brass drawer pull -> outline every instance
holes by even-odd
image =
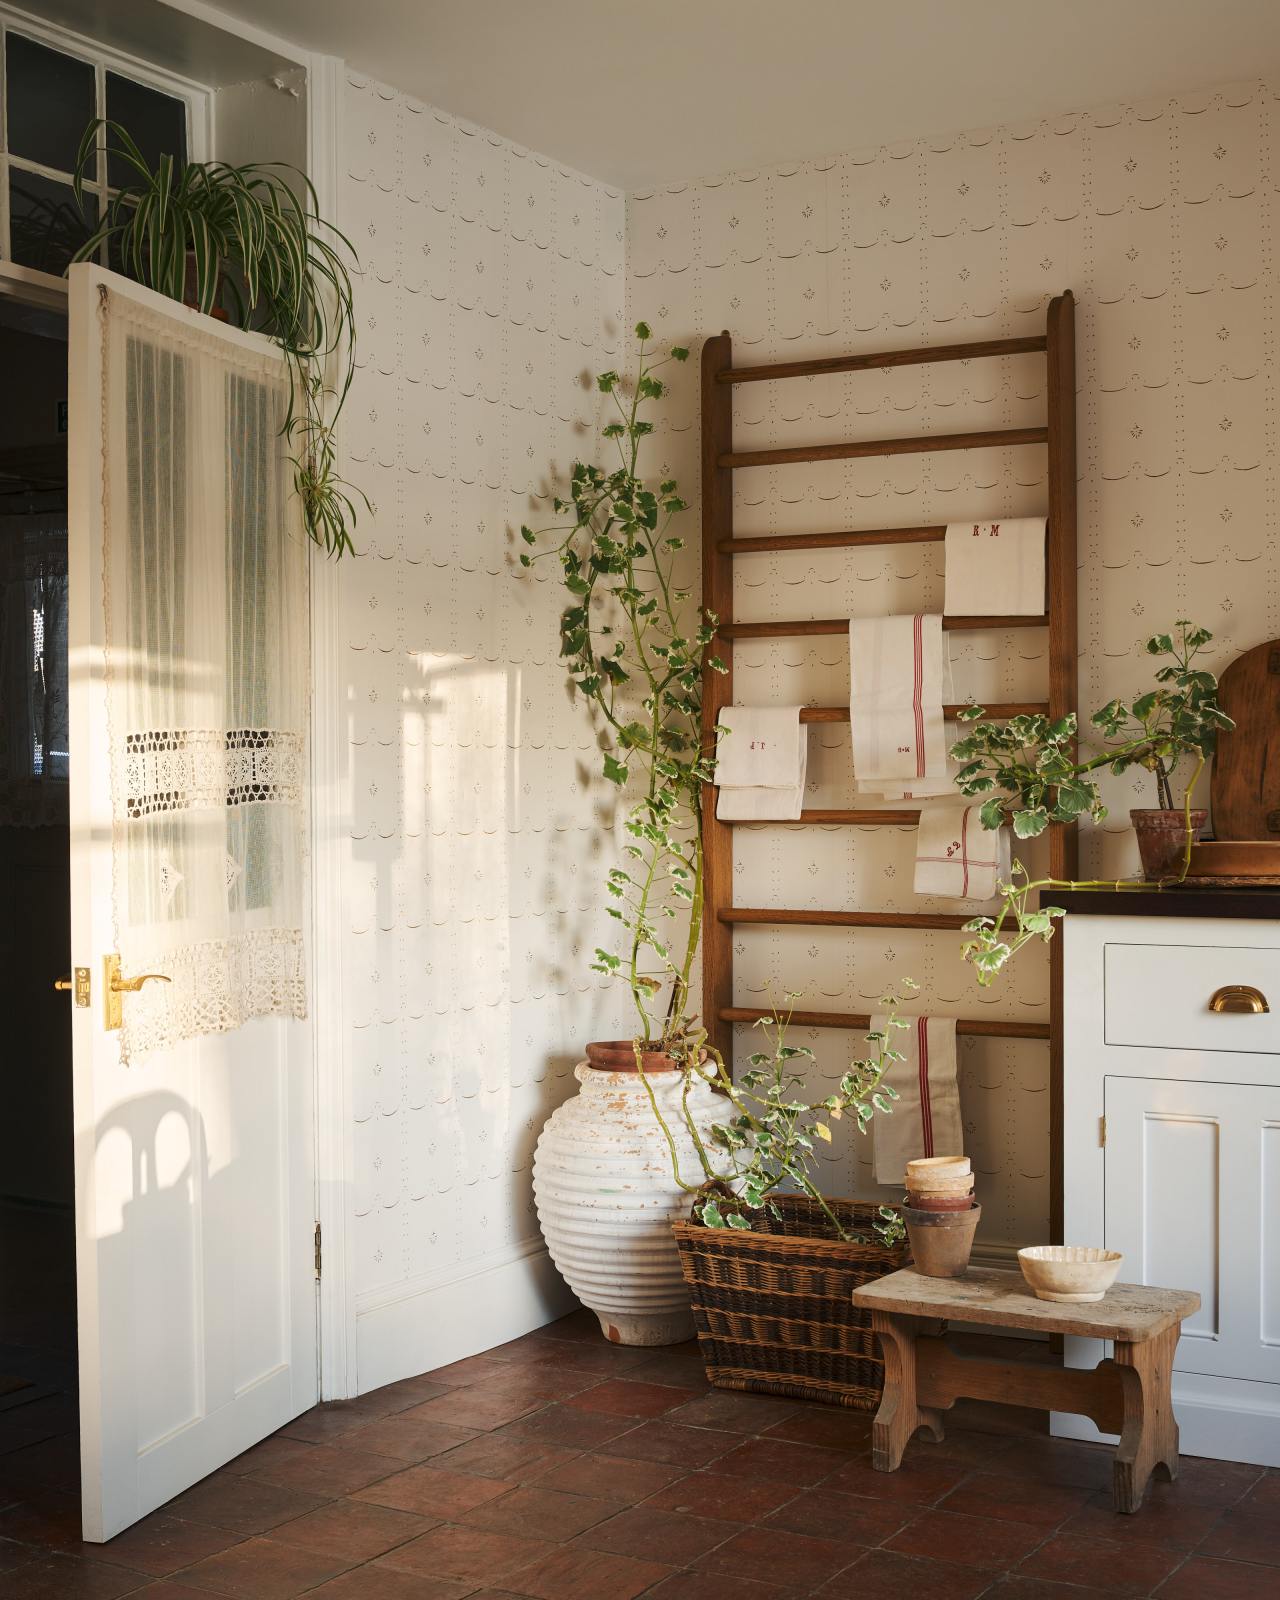
[[[1270,1008],[1265,996],[1254,985],[1226,985],[1215,991],[1209,1002],[1209,1008],[1213,1013],[1268,1014]]]

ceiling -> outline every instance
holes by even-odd
[[[625,189],[1043,116],[1259,76],[1280,65],[1280,6],[1273,0],[505,0],[503,0],[219,0],[222,8],[311,48],[344,57],[352,68]]]

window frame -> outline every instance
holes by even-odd
[[[212,146],[213,94],[209,88],[130,55],[107,48],[94,41],[12,7],[0,3],[0,277],[64,297],[66,281],[59,276],[15,263],[11,255],[10,220],[10,169],[31,173],[57,183],[69,184],[74,175],[13,154],[9,150],[6,68],[8,35],[13,32],[89,65],[94,69],[95,117],[104,115],[106,103],[106,78],[109,71],[182,102],[185,109],[187,158],[192,161],[207,161]],[[95,177],[86,180],[85,188],[97,198],[100,216],[112,192],[108,185],[105,154],[99,152]],[[105,245],[99,259],[105,264]]]

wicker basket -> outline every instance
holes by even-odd
[[[830,1237],[830,1225],[817,1204],[804,1196],[776,1196],[781,1218],[761,1217],[751,1232],[711,1229],[687,1220],[672,1224],[686,1283],[690,1289],[700,1348],[709,1382],[718,1387],[772,1393],[871,1411],[878,1405],[883,1384],[883,1364],[868,1315],[851,1304],[854,1289],[900,1268],[907,1258],[907,1246],[846,1243]],[[844,1226],[871,1235],[878,1207],[840,1199],[827,1201]]]

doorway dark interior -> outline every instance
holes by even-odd
[[[67,689],[67,316],[0,298],[0,546],[0,1067],[5,1104],[0,1119],[0,1477],[72,1485],[78,1451],[70,995],[53,987],[70,969]]]

